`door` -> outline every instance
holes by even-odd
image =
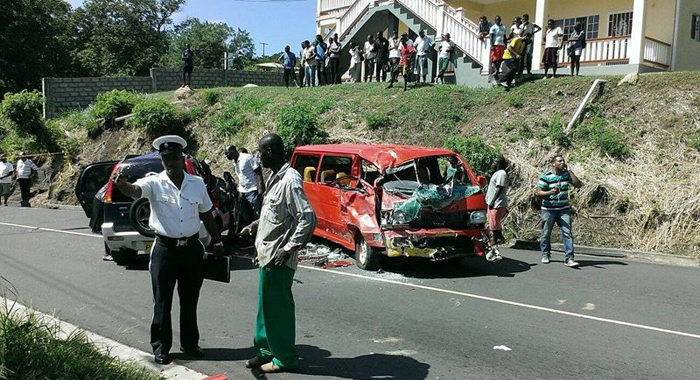
[[[348,221],[341,213],[341,188],[339,180],[345,176],[350,176],[352,172],[353,160],[353,156],[324,155],[321,162],[317,179],[317,193],[320,203],[320,218],[324,218],[324,227],[325,233],[329,235],[328,238],[341,244],[347,244],[353,238],[348,230]]]
[[[318,194],[318,189],[317,178],[318,168],[321,158],[320,154],[294,154],[293,161],[293,168],[299,172],[303,179],[303,187],[309,201],[317,217],[317,224],[314,232],[318,235],[318,232],[324,230],[324,221],[320,213],[320,197]]]
[[[76,196],[87,217],[91,217],[92,215],[93,199],[100,189],[107,184],[114,166],[119,162],[117,161],[110,161],[106,162],[99,162],[91,164],[84,168],[79,177],[76,187]]]

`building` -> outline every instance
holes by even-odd
[[[700,0],[427,0],[317,0],[317,33],[328,36],[338,33],[344,46],[350,41],[360,44],[366,40],[367,35],[383,30],[385,36],[395,30],[408,32],[413,36],[421,29],[427,30],[427,34],[438,40],[443,33],[450,33],[459,50],[451,68],[456,83],[474,86],[486,86],[488,81],[489,40],[481,41],[478,37],[478,18],[485,14],[491,22],[497,14],[501,16],[504,24],[508,27],[514,17],[529,14],[532,22],[544,28],[548,19],[554,19],[569,35],[576,23],[581,22],[585,27],[587,42],[581,60],[581,75],[625,74],[633,71],[642,72],[700,70]],[[541,32],[535,35],[532,70],[540,71],[544,36]],[[559,52],[559,65],[566,68],[570,62],[566,47]]]

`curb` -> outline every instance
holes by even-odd
[[[679,266],[694,267],[700,266],[700,260],[697,258],[654,252],[640,251],[621,249],[596,247],[576,245],[576,253],[592,256],[616,258],[627,258],[654,263]],[[515,243],[510,248],[512,249],[540,251],[539,242],[535,241],[516,239]],[[555,243],[552,246],[552,251],[563,252],[563,244]]]
[[[59,328],[58,338],[64,339],[78,332],[82,332],[93,345],[101,352],[111,357],[114,357],[122,361],[131,362],[161,376],[166,379],[181,380],[205,380],[209,378],[208,376],[181,365],[173,363],[168,365],[158,366],[153,361],[153,354],[148,353],[126,345],[63,321],[55,317],[35,310],[10,299],[0,296],[0,300],[7,310],[11,309],[22,312],[31,311],[42,320],[53,322],[57,324]]]

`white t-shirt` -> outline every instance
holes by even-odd
[[[364,46],[365,58],[368,59],[373,59],[376,57],[376,53],[374,50],[374,43],[370,43],[369,41],[366,41]]]
[[[414,46],[415,46],[416,50],[418,56],[423,56],[427,54],[430,50],[433,43],[433,41],[431,37],[427,35],[423,38],[419,36],[416,38]]]
[[[393,40],[395,39],[391,38],[389,40],[389,58],[400,58],[400,41],[399,39]]]
[[[361,62],[359,51],[357,47],[353,47],[355,48],[350,49],[349,53],[351,57],[351,61],[350,59],[351,64],[351,68],[355,66],[357,64]]]
[[[14,169],[12,164],[8,162],[0,162],[0,183],[11,183],[12,181],[12,176],[10,175],[5,178],[1,178],[11,173]]]
[[[442,58],[448,58],[450,57],[450,53],[454,51],[455,47],[455,43],[453,41],[449,41],[443,40],[440,44],[440,50],[439,57]]]
[[[311,46],[303,50],[304,54],[304,65],[307,66],[312,66],[310,67],[316,66],[315,53],[316,55],[315,50],[313,46]]]
[[[165,171],[155,175],[151,175],[138,180],[133,184],[141,188],[142,196],[149,199],[151,211],[149,221],[149,226],[156,234],[172,238],[180,238],[194,236],[200,232],[200,214],[210,211],[213,206],[204,182],[201,177],[185,174],[180,190],[170,179]]]
[[[498,25],[494,24],[490,29],[490,33],[492,37],[494,47],[495,46],[505,46],[505,32],[506,30],[504,25]]]
[[[234,165],[236,174],[237,174],[239,181],[238,191],[242,193],[246,193],[258,190],[258,183],[259,177],[255,170],[257,170],[260,166],[258,159],[247,153],[240,153],[238,158]]]
[[[490,180],[486,196],[486,200],[487,204],[491,204],[492,201],[495,208],[508,207],[508,200],[507,193],[509,184],[507,174],[504,170],[499,170],[495,173],[494,173]],[[497,191],[498,186],[504,187],[500,194],[498,198],[494,199]]]
[[[18,159],[17,166],[17,178],[25,179],[30,178],[32,170],[38,170],[37,166],[29,159],[25,159],[24,161]]]
[[[561,28],[562,27],[555,27],[555,28],[551,30],[547,30],[546,35],[546,41],[545,48],[558,48],[559,46],[559,39],[563,36],[563,32]]]
[[[526,23],[528,24],[522,24],[522,36],[524,37],[528,34],[533,35],[534,33],[534,24],[530,22]]]
[[[523,35],[523,25],[518,26],[514,24],[513,24],[510,29],[511,33],[515,34],[515,36],[519,36],[522,37]]]

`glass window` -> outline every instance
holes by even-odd
[[[368,183],[373,185],[375,180],[379,177],[379,171],[377,167],[371,163],[365,160],[362,160],[362,164],[361,179]]]
[[[598,38],[600,15],[593,15],[587,16],[575,17],[557,20],[556,19],[554,24],[562,28],[564,35],[564,41],[568,41],[569,35],[575,30],[575,26],[578,22],[582,24],[586,33],[586,38],[591,39]]]
[[[609,15],[608,35],[609,37],[618,36],[624,36],[631,35],[632,24],[633,18],[633,12],[622,12],[620,13],[614,13]]]
[[[344,156],[324,156],[318,177],[318,182],[328,183],[333,181],[338,178],[342,178],[343,174],[349,176],[351,173],[353,158]]]
[[[694,14],[692,15],[691,32],[691,39],[700,42],[700,15]]]
[[[316,179],[316,172],[320,160],[320,156],[316,155],[302,155],[298,155],[295,161],[294,167],[302,176],[305,182],[314,182]]]
[[[598,15],[591,15],[593,16],[588,16],[586,27],[586,39],[594,39],[598,38],[599,28],[600,16]]]

